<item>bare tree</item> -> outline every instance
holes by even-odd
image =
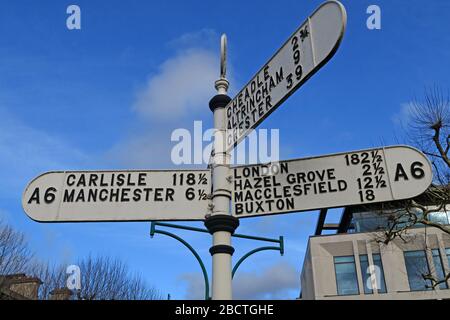
[[[130,273],[126,265],[118,259],[113,259],[109,257],[95,257],[89,256],[79,262],[81,273],[81,288],[77,294],[78,299],[87,300],[156,300],[161,299],[161,296],[155,288],[148,286],[141,276]]]
[[[158,300],[163,298],[156,289],[148,285],[140,275],[129,272],[127,266],[119,260],[105,256],[95,257],[89,256],[77,262],[80,268],[81,284],[80,290],[73,290],[73,299],[86,300]],[[49,299],[52,291],[57,289],[65,288],[68,275],[66,272],[67,265],[53,265],[35,260],[29,264],[27,273],[38,278],[42,281],[39,291],[39,299],[44,300]]]
[[[444,95],[441,89],[435,87],[426,91],[422,100],[416,99],[410,104],[409,113],[405,129],[408,142],[418,148],[429,157],[433,166],[433,184],[425,193],[413,199],[386,204],[379,213],[387,218],[387,227],[380,234],[377,241],[387,244],[397,238],[405,242],[412,241],[410,237],[406,236],[411,228],[420,226],[436,228],[450,235],[450,226],[435,218],[440,214],[446,215],[450,201],[450,161],[449,157],[450,143],[450,99],[448,94]],[[422,274],[423,278],[431,283],[430,287],[434,288],[440,284],[450,279],[450,274],[445,275],[444,279],[437,279],[429,272]]]
[[[33,260],[28,266],[26,270],[26,273],[41,280],[42,283],[39,288],[38,297],[39,300],[46,300],[50,299],[50,295],[53,290],[58,289],[64,288],[66,285],[67,274],[66,273],[66,269],[64,265],[52,264],[49,262],[42,262],[37,260]]]
[[[415,98],[410,105],[409,113],[410,113],[406,128],[407,138],[411,144],[415,145],[427,155],[429,156],[434,167],[434,179],[436,184],[443,186],[448,186],[450,179],[450,160],[449,156],[450,144],[450,101],[449,94],[444,94],[442,90],[438,87],[425,90],[424,98],[420,100]]]
[[[147,284],[145,280],[138,274],[131,273],[126,265],[119,260],[108,257],[95,257],[90,256],[80,260],[78,264],[81,272],[81,289],[76,292],[73,298],[85,300],[153,300],[162,299],[161,294],[153,287]],[[19,273],[23,273],[33,277],[39,278],[42,282],[38,294],[38,299],[45,300],[50,298],[50,293],[55,289],[65,288],[67,279],[66,266],[62,264],[52,264],[36,259],[30,249],[23,233],[15,230],[7,224],[0,220],[0,289],[7,284],[7,277],[2,276]]]
[[[33,254],[29,249],[24,234],[13,229],[13,228],[2,221],[0,221],[0,275],[7,275],[17,273],[23,273],[32,259],[33,259]],[[4,281],[0,277],[0,287],[4,285]]]
[[[64,287],[65,277],[64,268],[56,265],[52,266],[48,263],[44,263],[37,260],[34,253],[30,249],[27,241],[23,233],[14,229],[9,225],[0,220],[0,288],[8,285],[8,279],[7,275],[20,274],[25,274],[29,276],[36,277],[42,281],[42,285],[39,286],[38,299],[48,299],[51,291],[54,289]]]

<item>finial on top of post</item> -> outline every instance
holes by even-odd
[[[227,52],[227,39],[226,34],[222,34],[221,39],[221,50],[220,71],[220,77],[215,83],[215,87],[218,92],[218,94],[227,94],[228,86],[229,88],[229,83],[227,79],[226,78],[226,74]]]

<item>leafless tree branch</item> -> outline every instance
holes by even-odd
[[[24,235],[2,221],[0,221],[0,275],[6,275],[18,273],[23,273],[34,256],[29,249]],[[0,279],[0,288],[4,285],[4,281]]]
[[[387,244],[397,238],[408,241],[405,236],[410,229],[420,225],[422,226],[436,228],[450,235],[450,226],[433,220],[433,213],[445,212],[450,202],[450,159],[448,153],[450,149],[450,99],[448,94],[445,95],[438,86],[426,90],[422,100],[415,99],[410,104],[408,120],[406,130],[407,140],[432,158],[435,185],[432,185],[422,197],[423,202],[414,200],[402,201],[401,207],[397,204],[386,211],[382,210],[380,214],[389,214],[389,223],[377,241]],[[444,279],[436,279],[430,274],[422,274],[424,280],[431,280],[433,290],[438,285],[450,279],[450,274],[446,275]]]
[[[140,275],[130,273],[126,265],[118,259],[113,259],[109,257],[95,257],[89,256],[79,262],[81,273],[81,289],[77,294],[78,299],[85,300],[156,300],[162,298],[158,291],[154,288],[147,285]]]

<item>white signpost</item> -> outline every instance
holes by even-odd
[[[212,257],[212,299],[232,299],[232,276],[231,259],[234,249],[231,245],[231,236],[239,224],[240,218],[405,199],[421,194],[428,188],[432,180],[431,166],[427,158],[417,150],[406,146],[396,146],[279,162],[276,166],[253,165],[230,168],[230,150],[330,59],[336,51],[344,34],[346,23],[346,11],[338,1],[327,1],[313,12],[248,84],[232,100],[227,96],[228,84],[226,77],[226,38],[222,36],[221,53],[221,77],[215,84],[218,93],[210,102],[210,107],[214,114],[214,151],[208,170],[180,170],[62,171],[45,173],[30,182],[23,193],[22,206],[31,219],[42,222],[144,221],[157,220],[205,220],[205,225],[213,236],[213,244],[210,250]]]
[[[292,35],[275,54],[247,84],[226,107],[227,142],[227,151],[232,148],[248,135],[251,130],[255,128],[283,102],[325,64],[329,61],[337,50],[343,36],[346,25],[346,10],[338,1],[328,1],[318,7]]]
[[[430,185],[432,181],[432,170],[430,162],[419,150],[406,146],[392,146],[387,147],[308,158],[282,161],[273,165],[259,165],[241,166],[233,168],[233,215],[239,218],[310,210],[389,201],[411,198],[424,192]]]
[[[28,216],[34,220],[42,222],[137,221],[164,220],[204,220],[208,210],[209,196],[211,189],[209,170],[190,171],[186,170],[156,170],[138,171],[128,170],[126,171],[65,171],[45,173],[34,179],[25,189],[22,199],[22,205]]]

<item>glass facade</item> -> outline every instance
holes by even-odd
[[[379,277],[377,285],[378,285],[378,293],[387,293],[386,286],[384,275],[384,271],[382,262],[380,254],[373,254],[373,261],[375,266],[378,267],[379,273]],[[377,276],[378,278],[378,274],[377,272]]]
[[[432,251],[433,261],[436,273],[437,279],[437,280],[442,281],[445,277],[445,272],[444,268],[440,254],[439,249],[433,249]],[[439,284],[439,288],[442,289],[447,289],[448,287],[446,282],[444,282]]]
[[[448,225],[449,223],[449,213],[445,212],[433,212],[429,214],[429,219],[430,221],[444,225]]]
[[[368,255],[360,255],[360,260],[361,272],[363,280],[364,293],[367,294],[372,294],[373,292],[371,283],[369,266]]]
[[[426,250],[404,251],[404,257],[408,280],[411,291],[423,291],[432,290],[432,281],[428,279],[424,279],[425,276],[432,274],[436,275],[437,280],[445,280],[446,272],[443,261],[446,258],[450,267],[450,248],[445,248],[445,254],[438,249],[431,249],[432,262],[428,258]],[[355,258],[352,254],[348,256],[340,256],[334,257],[334,263],[338,295],[356,295],[360,294],[359,289]],[[379,253],[373,253],[372,258],[374,266],[370,268],[369,256],[366,254],[359,255],[359,261],[361,269],[362,283],[364,294],[369,295],[374,293],[374,288],[372,284],[371,271],[375,272],[376,284],[376,289],[379,294],[387,293],[387,289],[386,284],[381,256]],[[443,282],[438,285],[441,290],[449,289],[448,282]],[[430,264],[436,270],[430,271]]]
[[[450,248],[446,248],[446,253],[448,264],[449,267],[450,265]]]
[[[412,291],[419,291],[430,290],[431,282],[430,280],[426,280],[422,277],[430,273],[427,259],[425,251],[420,250],[418,251],[410,251],[404,252],[404,256],[410,289]]]
[[[375,279],[376,277],[378,293],[386,293],[386,287],[383,267],[380,254],[373,254],[372,256],[374,265]],[[370,273],[368,255],[360,255],[361,274],[363,278],[364,292],[366,294],[373,294],[373,289],[370,277]]]
[[[354,232],[358,233],[363,232],[372,232],[376,231],[383,230],[389,227],[393,223],[389,219],[389,211],[386,210],[385,212],[369,212],[357,212],[353,213],[352,225],[354,226]],[[428,217],[429,220],[433,222],[439,223],[443,225],[449,225],[450,219],[450,212],[431,212]],[[396,223],[396,228],[400,228],[406,225],[411,225],[411,228],[420,228],[425,226],[421,224],[412,225],[412,219],[411,221],[406,213],[400,213],[402,212],[396,214],[402,215],[402,220]],[[420,218],[421,214],[421,210],[416,210],[416,215]]]
[[[359,294],[358,284],[354,256],[343,256],[339,257],[334,257],[335,273],[336,274],[337,290],[338,295],[355,295]]]

